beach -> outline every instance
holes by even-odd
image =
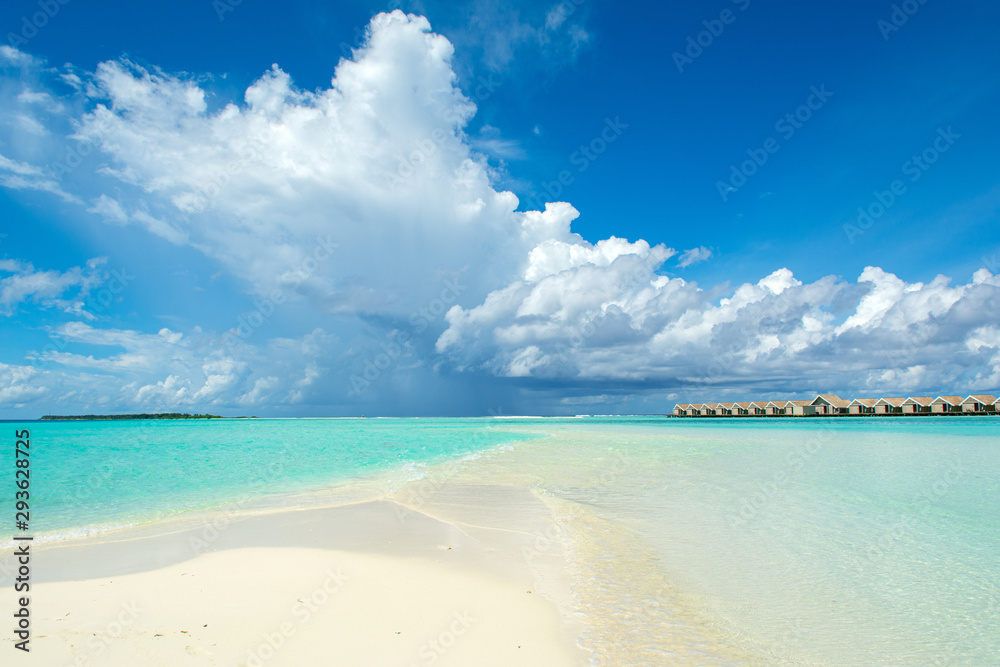
[[[46,579],[32,586],[35,615],[31,665],[265,665],[342,664],[421,665],[502,664],[581,665],[581,654],[553,599],[540,593],[530,572],[520,566],[517,539],[502,533],[488,545],[457,527],[414,512],[400,522],[400,506],[383,501],[323,510],[288,511],[219,523],[217,529],[191,528],[160,535],[134,535],[122,530],[109,540],[95,540],[39,551],[33,565]]]
[[[0,667],[233,667],[1000,667],[1000,143],[999,2],[545,2],[145,2],[4,0],[0,68],[0,478]]]
[[[266,478],[219,471],[200,501],[192,489],[171,488],[144,499],[147,521],[135,520],[136,498],[116,502],[115,493],[152,474],[141,455],[107,477],[76,467],[79,480],[101,480],[84,499],[66,495],[65,506],[38,507],[66,520],[103,506],[104,524],[54,525],[32,544],[32,665],[204,664],[209,665],[703,665],[988,664],[1000,636],[996,517],[1000,467],[995,420],[811,420],[805,423],[683,423],[659,418],[530,420],[263,420],[259,423],[166,425],[34,426],[33,442],[49,439],[80,449],[93,437],[116,433],[119,440],[174,442],[174,454],[215,438],[219,461],[235,451],[248,462],[271,465],[263,446],[258,460],[251,444],[281,437],[324,441],[290,451],[286,464]],[[8,547],[0,595],[13,601]],[[382,464],[359,468],[349,455],[369,459],[382,454]],[[326,484],[316,484],[315,467],[325,467]],[[166,457],[149,462],[165,477]]]

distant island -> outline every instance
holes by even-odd
[[[41,417],[41,421],[77,421],[100,420],[164,420],[187,419],[220,419],[224,417],[218,415],[202,414],[174,413],[165,413],[145,414],[105,415],[86,415],[66,416],[48,415]]]

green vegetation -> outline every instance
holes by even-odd
[[[64,416],[48,415],[41,417],[41,421],[76,420],[145,420],[178,419],[218,419],[223,418],[220,415],[176,413],[165,413],[147,414],[106,415],[92,415]]]

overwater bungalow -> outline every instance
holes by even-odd
[[[902,406],[906,399],[902,398],[880,398],[876,403],[874,407],[874,414],[902,414]]]
[[[850,402],[833,394],[820,395],[809,404],[816,408],[816,414],[848,414]]]
[[[762,400],[726,403],[676,404],[673,409],[673,416],[679,417],[788,416],[886,415],[951,414],[1000,414],[1000,398],[991,394],[973,394],[964,399],[960,396],[906,397],[855,398],[849,401],[834,394],[823,394],[812,400]]]
[[[784,401],[769,401],[765,407],[765,415],[772,416],[784,415],[785,413],[784,407],[786,402]]]
[[[791,400],[787,402],[786,410],[788,410],[791,415],[803,416],[811,414],[815,414],[815,409],[812,405],[812,402],[807,400]]]
[[[937,414],[945,414],[949,413],[962,412],[961,406],[963,399],[961,396],[939,396],[931,403],[931,412]]]
[[[998,397],[991,395],[969,395],[961,404],[963,412],[992,412]]]
[[[875,413],[875,406],[879,399],[871,398],[859,398],[852,400],[848,407],[848,413],[859,415]]]
[[[933,402],[933,397],[909,397],[901,404],[901,412],[904,414],[926,414],[931,412],[931,406]]]
[[[911,396],[907,398],[882,397],[878,398],[856,398],[849,401],[834,394],[821,394],[810,401],[795,400],[743,401],[735,403],[677,403],[672,411],[675,417],[764,417],[830,415],[904,415],[937,414],[980,414],[994,415],[1000,413],[1000,398],[991,394],[972,394],[964,399],[960,396]]]

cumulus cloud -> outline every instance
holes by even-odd
[[[349,378],[371,366],[383,385],[415,368],[422,380],[511,378],[564,392],[596,385],[596,397],[668,388],[776,386],[810,388],[958,388],[1000,379],[1000,280],[986,269],[955,287],[946,277],[910,284],[883,268],[868,267],[855,282],[831,276],[804,284],[784,267],[744,285],[706,288],[669,274],[668,259],[681,269],[713,256],[705,245],[684,251],[615,237],[590,242],[571,230],[578,213],[569,203],[548,203],[543,211],[518,212],[514,194],[497,190],[489,155],[519,155],[492,127],[472,137],[466,132],[477,106],[458,84],[450,41],[432,31],[426,18],[396,11],[373,18],[366,42],[338,64],[328,87],[305,91],[276,63],[234,100],[220,99],[209,76],[179,75],[123,59],[100,63],[93,72],[52,68],[46,85],[40,61],[17,52],[0,54],[22,70],[0,92],[12,118],[28,113],[46,128],[0,158],[0,182],[9,188],[45,190],[75,204],[91,224],[136,225],[167,246],[189,246],[239,280],[253,296],[308,305],[294,322],[299,335],[247,340],[197,329],[101,329],[79,302],[100,275],[100,266],[47,272],[10,259],[0,265],[0,306],[10,311],[29,302],[79,313],[82,320],[50,328],[63,344],[32,353],[27,361],[44,366],[33,379],[51,395],[89,404],[149,409],[213,406],[288,406],[348,400]],[[577,18],[570,6],[546,11],[542,31],[567,30]],[[13,373],[32,373],[33,365],[0,368],[0,389],[14,392]],[[426,385],[400,383],[400,391],[433,395]]]
[[[350,59],[338,64],[331,87],[313,92],[296,89],[291,76],[276,65],[246,90],[243,103],[210,108],[200,82],[145,68],[127,60],[100,63],[87,88],[95,107],[80,119],[74,140],[100,147],[104,160],[100,173],[117,182],[118,196],[99,195],[90,210],[115,223],[139,224],[172,243],[194,245],[249,282],[259,295],[287,286],[286,276],[310,261],[321,238],[349,249],[315,269],[298,289],[329,312],[402,311],[431,297],[445,277],[465,274],[488,253],[500,249],[509,265],[525,250],[507,239],[516,237],[521,223],[513,194],[493,190],[485,157],[471,148],[464,129],[477,107],[459,88],[451,64],[453,49],[448,40],[431,32],[426,19],[397,12],[373,18],[369,41]],[[476,290],[486,293],[477,276],[467,275]],[[401,282],[398,275],[408,272],[413,279]]]
[[[449,327],[438,340],[438,349],[464,368],[477,368],[500,376],[622,381],[652,381],[677,386],[744,393],[748,384],[794,384],[800,388],[845,387],[878,390],[996,387],[1000,369],[995,323],[1000,315],[1000,279],[983,268],[970,283],[953,287],[941,276],[930,283],[908,283],[876,267],[867,267],[855,284],[830,276],[805,285],[784,268],[753,284],[745,284],[717,302],[696,284],[655,273],[664,258],[651,252],[617,258],[602,268],[599,263],[548,262],[540,251],[523,279],[491,293],[480,305],[470,308],[454,307],[447,315]]]
[[[25,404],[43,398],[47,393],[47,389],[37,382],[38,371],[30,366],[17,366],[0,363],[0,404],[16,407],[21,407]]]
[[[70,322],[52,329],[50,339],[59,342],[31,355],[45,371],[22,367],[39,374],[57,389],[72,395],[73,401],[82,405],[102,405],[119,409],[167,410],[216,406],[294,405],[307,400],[317,400],[319,371],[336,349],[339,339],[319,328],[297,339],[275,338],[259,346],[250,345],[236,337],[214,338],[197,329],[186,335],[166,328],[152,334],[131,330],[95,327],[85,322]],[[102,352],[81,352],[96,348]]]

